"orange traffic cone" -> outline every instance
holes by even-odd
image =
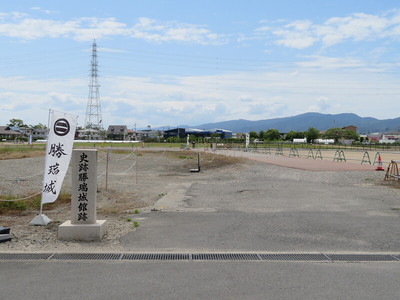
[[[378,159],[378,167],[374,170],[379,171],[384,171],[382,164],[381,156],[379,154]]]

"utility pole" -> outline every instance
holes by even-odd
[[[88,133],[89,139],[92,139],[94,131],[98,131],[100,133],[101,130],[103,130],[102,121],[102,116],[100,100],[99,89],[100,86],[98,82],[98,72],[97,49],[97,45],[94,39],[92,46],[91,64],[90,75],[89,92],[87,106],[85,122],[85,128]]]
[[[137,133],[136,122],[134,125],[135,137],[135,141],[137,141]]]

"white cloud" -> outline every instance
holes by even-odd
[[[31,10],[38,11],[42,12],[46,14],[51,14],[52,12],[52,11],[40,8],[41,7],[32,7]]]
[[[222,43],[224,39],[222,35],[212,33],[203,26],[173,22],[167,22],[163,23],[149,18],[140,18],[138,23],[132,27],[132,37],[144,39],[155,42],[166,42],[170,41],[191,42],[198,44],[205,44]]]
[[[298,62],[297,65],[303,67],[309,67],[329,69],[333,69],[354,68],[367,67],[368,65],[366,62],[359,59],[349,58],[326,57],[322,56],[309,56],[310,60],[306,61]]]
[[[396,117],[396,111],[389,109],[376,109],[377,105],[369,105],[378,102],[380,107],[396,107],[397,100],[398,80],[390,74],[379,73],[374,70],[369,70],[370,66],[365,62],[349,58],[341,59],[331,57],[313,56],[291,67],[273,71],[223,73],[217,75],[201,76],[182,76],[148,77],[116,77],[108,76],[102,78],[100,90],[104,124],[126,124],[132,127],[135,122],[138,126],[155,126],[187,124],[194,125],[225,120],[242,119],[256,120],[288,116],[311,111],[330,113],[353,112],[363,116],[371,116],[381,118]],[[46,108],[69,112],[80,116],[79,123],[83,125],[87,99],[87,79],[39,81],[20,77],[9,78],[0,78],[0,124],[5,124],[12,117],[23,119],[27,124],[47,123]]]
[[[50,19],[42,19],[32,18],[24,14],[14,12],[0,14],[0,35],[28,40],[32,40],[42,38],[72,38],[79,41],[89,41],[95,38],[99,39],[104,37],[117,36],[130,36],[130,37],[159,43],[164,42],[181,42],[199,44],[215,44],[224,43],[224,39],[223,35],[213,33],[204,26],[174,22],[161,22],[147,18],[139,18],[137,23],[132,26],[118,21],[114,18],[80,18],[64,21],[58,21]]]
[[[357,41],[372,41],[389,37],[398,39],[400,36],[400,11],[396,10],[385,14],[377,15],[359,13],[355,13],[345,17],[336,17],[330,18],[319,24],[314,23],[309,20],[299,20],[277,27],[272,28],[263,26],[254,30],[258,33],[263,31],[267,33],[271,32],[277,39],[275,42],[276,44],[292,48],[303,49],[313,46],[317,43],[321,43],[323,47],[329,47],[343,42],[347,40]]]
[[[327,98],[325,97],[319,97],[310,107],[309,105],[308,111],[311,112],[317,112],[324,113],[329,112],[329,111],[333,106],[332,102]]]

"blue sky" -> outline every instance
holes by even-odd
[[[256,120],[290,116],[312,111],[332,114],[349,112],[381,119],[398,118],[400,50],[400,4],[396,1],[254,1],[120,1],[0,1],[0,124],[6,124],[10,118],[19,118],[30,124],[47,123],[47,108],[79,115],[79,125],[84,125],[88,92],[91,43],[95,37],[99,49],[100,95],[104,125],[125,123],[129,127],[192,125],[235,119]]]

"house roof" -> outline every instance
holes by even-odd
[[[13,130],[11,130],[9,126],[0,126],[0,134],[5,135],[21,135],[21,133]]]
[[[127,126],[125,125],[109,125],[107,132],[109,133],[126,132],[128,131]]]

